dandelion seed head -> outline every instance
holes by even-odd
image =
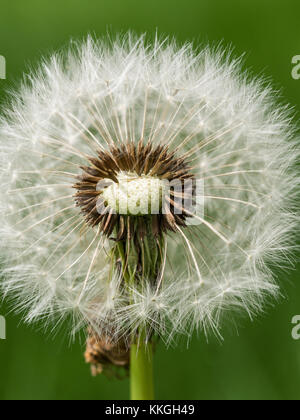
[[[19,91],[11,94],[11,106],[3,112],[0,121],[1,286],[5,297],[10,297],[16,310],[24,313],[27,322],[57,318],[60,322],[71,314],[74,324],[71,334],[86,326],[114,338],[125,337],[147,327],[150,334],[158,334],[169,344],[178,333],[190,335],[195,328],[219,335],[224,314],[243,310],[251,317],[263,310],[267,296],[274,297],[280,292],[273,269],[290,267],[299,220],[297,206],[299,179],[295,166],[299,156],[299,145],[289,108],[278,104],[277,93],[260,81],[242,72],[241,61],[220,48],[204,48],[197,53],[189,43],[179,47],[175,41],[157,39],[150,45],[142,38],[129,34],[114,41],[88,39],[42,62],[38,70],[26,77]],[[178,179],[183,186],[185,180],[200,180],[204,187],[199,197],[204,203],[204,214],[192,214],[183,204],[177,205],[175,193],[168,202],[163,201],[165,182]],[[136,262],[134,271],[135,283],[126,288],[122,274],[133,258]],[[123,201],[139,205],[139,214],[120,213]],[[159,211],[149,219],[147,215],[149,195]],[[183,188],[179,196],[196,198],[194,189]],[[112,258],[120,244],[127,253],[124,258]],[[108,205],[108,212],[101,213],[104,204]],[[149,256],[153,259],[151,267],[146,264]],[[169,211],[163,212],[166,203]]]

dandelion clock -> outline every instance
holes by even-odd
[[[43,321],[54,326],[68,318],[72,320],[71,335],[83,330],[87,333],[86,361],[92,365],[92,372],[120,376],[130,374],[132,399],[153,399],[152,362],[155,344],[159,339],[170,345],[181,335],[189,336],[196,330],[203,334],[220,334],[222,323],[228,323],[236,310],[248,313],[250,317],[262,310],[267,297],[276,297],[279,291],[272,269],[291,265],[289,255],[295,244],[294,234],[297,228],[296,191],[299,181],[295,168],[298,152],[289,109],[278,105],[275,92],[263,83],[244,74],[239,60],[234,60],[220,49],[205,48],[196,53],[189,43],[180,48],[174,41],[157,39],[151,44],[130,34],[112,41],[88,39],[42,62],[38,70],[26,76],[19,91],[12,94],[10,108],[3,111],[0,124],[1,210],[1,287],[4,298],[10,298],[14,309],[24,314],[26,322]]]

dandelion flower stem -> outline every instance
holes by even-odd
[[[127,239],[126,242],[118,242],[116,247],[113,252],[114,260],[116,261],[120,260],[122,267],[122,274],[125,285],[127,285],[129,292],[129,299],[134,305],[134,289],[138,288],[142,293],[143,287],[143,282],[145,274],[148,280],[152,279],[154,285],[163,263],[159,257],[160,253],[158,247],[162,248],[165,240],[161,239],[159,245],[153,235],[152,230],[152,218],[144,218],[144,225],[145,233],[143,237],[137,235],[136,242],[132,237]],[[132,333],[131,337],[130,354],[130,388],[131,400],[154,400],[153,372],[153,344],[149,337],[147,326]],[[139,262],[139,255],[141,255],[141,265],[142,279],[136,278],[137,274]],[[133,225],[135,230],[137,226],[136,220]]]
[[[131,400],[153,400],[154,398],[153,366],[153,347],[152,343],[141,342],[140,344],[132,344],[131,347],[130,375],[130,382]]]

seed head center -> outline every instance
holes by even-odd
[[[118,183],[111,181],[109,186],[105,187],[101,195],[107,206],[114,210],[117,214],[138,215],[142,215],[157,214],[161,212],[163,199],[166,191],[166,187],[165,182],[157,177],[147,176],[139,176],[133,173],[120,173],[117,178]]]

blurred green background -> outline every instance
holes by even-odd
[[[300,0],[175,0],[66,0],[62,1],[18,0],[10,1],[2,0],[0,14],[0,54],[7,58],[7,81],[0,80],[0,101],[5,99],[4,90],[15,84],[29,65],[36,62],[40,56],[66,44],[71,37],[77,39],[89,33],[99,35],[132,29],[140,33],[146,31],[152,34],[157,30],[162,34],[173,35],[180,41],[191,40],[198,42],[223,42],[234,46],[237,54],[246,53],[246,65],[256,73],[271,76],[275,87],[282,90],[284,96],[295,108],[299,119],[300,101],[300,81],[291,79],[292,57],[300,54]],[[238,322],[238,330],[233,326],[224,330],[224,344],[212,337],[208,344],[203,336],[193,338],[188,349],[184,343],[175,349],[166,350],[162,344],[158,346],[155,359],[156,381],[156,398],[164,399],[300,399],[300,341],[294,341],[291,336],[291,318],[300,313],[300,267],[294,271],[280,276],[285,298],[253,323],[245,319]],[[109,380],[104,377],[92,378],[83,360],[84,342],[70,343],[65,330],[54,335],[44,334],[42,328],[24,326],[17,317],[10,313],[4,303],[0,309],[1,314],[7,317],[7,341],[0,341],[0,399],[35,399],[128,399],[128,381]]]

